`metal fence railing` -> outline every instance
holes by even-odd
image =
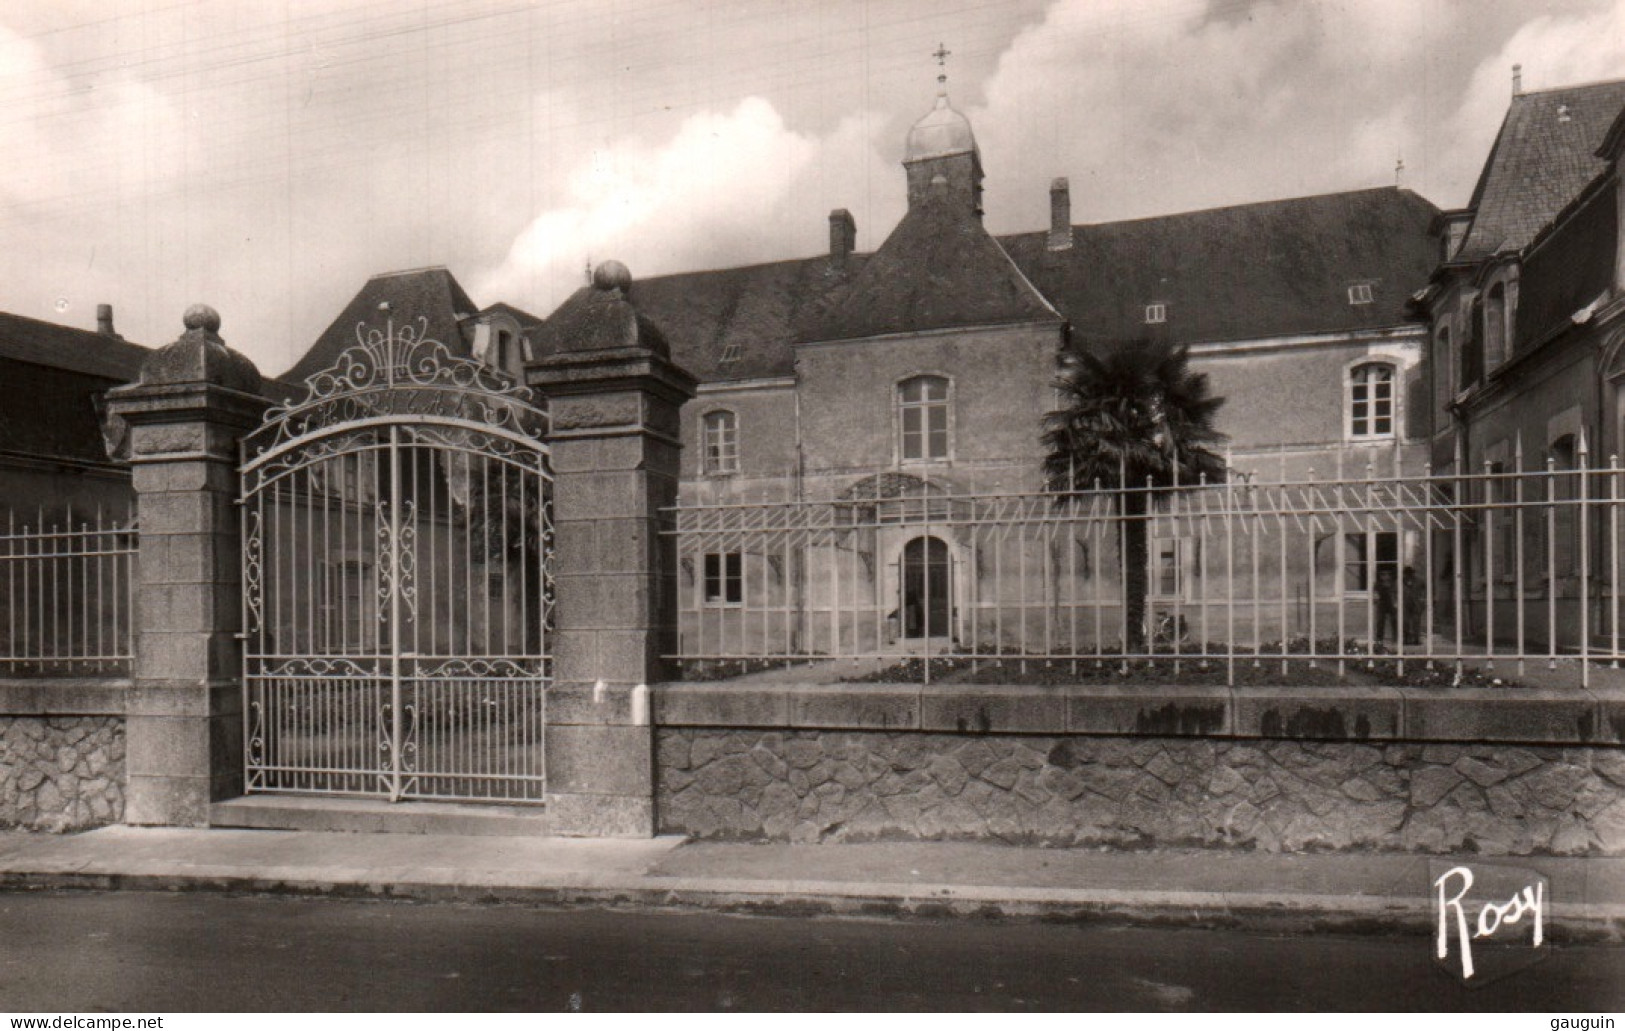
[[[130,517],[99,512],[88,514],[68,510],[55,516],[39,510],[31,519],[7,513],[0,536],[0,676],[124,675],[129,672],[134,650],[134,575],[137,550],[136,534]]]
[[[1383,654],[1403,677],[1405,667],[1495,669],[1524,675],[1572,667],[1586,684],[1599,664],[1617,669],[1621,656],[1620,568],[1622,471],[1618,460],[1590,469],[1582,446],[1569,466],[1556,454],[1536,468],[1490,462],[1468,474],[1357,478],[1264,483],[1234,472],[1221,484],[1049,493],[955,494],[912,477],[889,473],[824,499],[684,505],[669,512],[679,583],[677,660],[687,676],[733,675],[775,665],[835,658],[889,660],[929,679],[939,660],[1100,667],[1199,662],[1235,684],[1238,667],[1300,663],[1338,674]]]

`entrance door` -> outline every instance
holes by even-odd
[[[901,606],[902,630],[904,638],[948,637],[951,633],[952,595],[950,558],[947,545],[937,537],[919,537],[908,542],[903,549],[901,576]]]

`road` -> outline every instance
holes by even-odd
[[[717,914],[354,901],[192,894],[62,892],[0,894],[0,1011],[50,1013],[63,1011],[500,1010],[1190,1010],[1509,1009],[1591,1014],[1625,1008],[1625,945],[1557,946],[1545,962],[1488,986],[1468,991],[1432,964],[1424,937],[1275,937],[1229,931],[965,920],[907,921],[732,916]]]

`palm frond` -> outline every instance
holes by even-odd
[[[1191,370],[1187,347],[1137,339],[1099,348],[1071,345],[1059,356],[1056,386],[1061,406],[1044,417],[1042,438],[1046,478],[1051,489],[1061,491],[1134,487],[1171,488],[1175,483],[1222,482],[1227,469],[1216,449],[1227,438],[1214,424],[1225,399],[1212,395],[1208,376]]]

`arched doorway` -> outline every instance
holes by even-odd
[[[953,609],[951,565],[948,545],[938,537],[922,536],[908,541],[903,550],[900,575],[901,598],[899,607],[902,637],[915,639],[950,636]]]

